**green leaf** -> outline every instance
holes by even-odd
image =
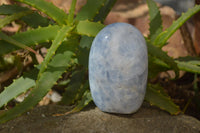
[[[25,7],[23,7],[16,5],[1,5],[0,8],[0,14],[3,15],[10,15],[16,13],[27,11],[29,11],[29,9]]]
[[[81,38],[80,43],[80,47],[78,48],[77,59],[78,57],[78,62],[79,64],[85,66],[83,67],[88,68],[88,64],[89,56],[90,48],[92,44],[94,37],[90,37],[86,36],[83,35]]]
[[[77,15],[75,20],[80,20],[78,21],[85,20],[93,20],[94,17],[99,13],[99,9],[103,6],[104,6],[104,4],[105,0],[87,0],[87,3],[85,4]]]
[[[19,42],[8,36],[2,32],[0,30],[0,37],[1,39],[6,41],[9,42],[9,43],[19,47],[23,49],[26,49],[34,53],[36,53],[34,50],[27,46]]]
[[[176,115],[181,112],[180,111],[180,110],[178,106],[174,104],[170,98],[165,94],[163,94],[164,92],[163,90],[162,92],[158,89],[162,89],[159,87],[157,90],[156,86],[155,86],[148,84],[146,92],[145,99],[146,101],[150,102],[151,105],[154,105],[162,109],[162,110],[166,110],[168,112],[172,115]]]
[[[83,67],[88,68],[89,55],[90,49],[86,48],[82,48],[80,47],[79,46],[77,55],[78,61],[79,64],[85,66]]]
[[[40,26],[42,27],[44,26],[48,26],[50,24],[50,20],[47,18],[42,16],[36,12],[32,11],[33,12],[32,13],[22,17],[23,18],[19,18],[23,21],[30,26],[34,28],[36,28]],[[0,14],[5,15],[11,15],[22,12],[27,11],[31,11],[29,8],[23,7],[16,5],[1,5],[0,8]]]
[[[179,69],[185,71],[189,72],[194,73],[200,74],[200,59],[199,57],[195,57],[187,56],[185,57],[181,57],[175,60],[175,61],[177,64]]]
[[[153,58],[150,54],[148,57],[149,58],[149,62],[153,64],[155,64],[162,68],[164,68],[168,70],[171,68],[167,63],[164,62],[166,61],[161,60],[154,56]]]
[[[57,7],[51,3],[44,0],[16,0],[24,3],[25,3],[33,7],[34,7],[39,10],[43,12],[49,16],[54,20],[60,25],[66,24],[66,19],[67,21],[68,16],[65,12]]]
[[[190,9],[185,13],[182,14],[181,17],[180,17],[174,22],[173,23],[171,26],[164,31],[158,35],[154,42],[155,45],[161,47],[165,45],[167,41],[174,33],[178,29],[190,18],[195,14],[200,11],[200,5],[196,5],[196,6],[191,9]]]
[[[31,46],[35,45],[39,43],[42,43],[47,42],[54,39],[58,31],[59,29],[60,31],[60,27],[56,25],[52,26],[50,26],[36,29],[27,31],[22,33],[18,33],[12,36],[11,37],[18,42],[19,42],[26,45],[27,46]],[[19,48],[9,43],[2,40],[0,40],[0,47],[4,50],[0,50],[0,55],[2,55],[13,51],[19,49]]]
[[[68,18],[68,23],[69,27],[71,25],[73,25],[74,16],[75,8],[77,0],[72,0],[72,1],[69,13]]]
[[[155,57],[166,63],[166,64],[170,66],[170,68],[174,70],[176,74],[176,77],[180,76],[179,75],[179,70],[177,64],[174,60],[174,59],[170,57],[163,51],[159,48],[153,45],[148,42],[147,41],[148,50],[148,54],[152,56],[153,57]]]
[[[81,110],[86,106],[93,100],[91,94],[89,90],[85,91],[85,93],[83,95],[82,99],[75,108],[70,111],[70,113],[72,113],[77,112]]]
[[[61,103],[67,105],[75,104],[74,103],[76,99],[76,95],[80,92],[79,91],[83,82],[84,76],[84,71],[79,70],[74,72],[73,71],[71,79],[69,84],[65,90],[65,94],[64,92],[63,97]]]
[[[167,94],[162,86],[158,83],[159,84],[148,84],[148,86],[152,87],[154,90],[160,93],[162,94],[160,95],[163,95],[169,98],[168,94]]]
[[[83,48],[88,48],[89,49],[91,47],[94,37],[90,37],[83,35],[81,38],[80,43],[80,47]]]
[[[95,37],[101,29],[105,27],[106,26],[102,24],[97,22],[92,22],[85,20],[87,21],[81,21],[78,23],[76,28],[76,32],[81,35],[85,35],[91,37]]]
[[[84,82],[81,86],[77,95],[76,96],[76,100],[78,104],[82,99],[84,94],[88,89],[89,91],[89,83],[88,78],[85,78],[83,82]]]
[[[151,78],[149,79],[156,77],[160,72],[164,72],[165,71],[170,70],[170,66],[163,61],[155,57],[152,57],[150,54],[148,57],[149,64],[148,65],[148,78]]]
[[[21,18],[22,22],[23,21],[30,26],[34,28],[43,27],[44,27],[48,26],[51,22],[48,18],[44,17],[43,17],[39,14],[36,12],[31,13],[33,14],[29,14]]]
[[[177,64],[179,69],[183,71],[187,71],[188,72],[200,74],[200,66],[198,65],[193,64],[189,62],[177,61],[176,62]]]
[[[101,21],[103,23],[106,17],[116,2],[118,0],[105,0],[104,4],[99,11],[98,15],[97,13],[94,19],[95,22]]]
[[[35,81],[37,76],[38,71],[35,69],[32,70],[28,73],[18,79],[14,80],[14,81],[10,86],[6,87],[2,93],[0,93],[0,108],[4,105],[5,105],[11,100],[15,98],[19,95],[25,92],[32,87],[36,86],[35,85]]]
[[[21,103],[14,107],[14,108],[7,111],[1,114],[0,115],[0,123],[2,123],[14,118],[18,116],[27,111],[37,104],[48,92],[65,71],[68,66],[69,68],[69,64],[73,61],[72,58],[74,54],[74,52],[77,46],[77,44],[70,45],[72,44],[70,43],[66,43],[63,45],[61,45],[57,51],[57,53],[49,64],[45,72],[43,72],[39,79],[40,80],[37,80],[35,88],[31,91],[30,95]],[[72,48],[73,46],[73,50]]]
[[[6,25],[12,22],[13,21],[18,19],[26,15],[31,13],[33,11],[25,11],[27,12],[22,12],[14,14],[10,16],[6,16],[5,18],[1,19],[0,20],[0,29],[4,27]]]
[[[150,22],[149,26],[150,24],[150,30],[149,28],[150,33],[148,37],[152,43],[153,43],[157,36],[162,32],[163,28],[162,24],[162,20],[159,9],[156,4],[153,0],[147,0],[147,4],[149,9]]]
[[[180,57],[176,59],[177,61],[191,63],[189,64],[196,65],[200,65],[200,57],[197,57],[188,56],[184,57]]]
[[[66,37],[70,30],[71,31],[73,28],[70,27],[66,25],[62,27],[60,31],[59,30],[55,38],[55,39],[52,44],[48,51],[48,52],[45,57],[44,61],[42,62],[41,66],[38,76],[39,78],[40,76],[45,70],[48,64],[52,58],[55,54],[56,51]]]

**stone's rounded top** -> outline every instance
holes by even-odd
[[[97,35],[93,41],[90,52],[89,59],[89,79],[91,92],[93,99],[95,103],[102,111],[114,113],[129,114],[137,111],[141,105],[143,101],[146,89],[147,76],[148,70],[148,59],[146,43],[144,38],[140,31],[133,26],[129,24],[125,23],[114,23],[107,26],[100,31]]]
[[[120,22],[116,22],[118,23],[108,24],[110,25],[106,26],[107,27],[103,29],[103,30],[107,28],[110,28],[115,27],[113,28],[119,27],[115,30],[119,29],[123,31],[126,31],[132,33],[136,33],[136,31],[138,35],[139,33],[143,38],[143,36],[139,30],[134,26],[131,24]]]
[[[138,39],[138,40],[140,39],[144,41],[143,43],[145,43],[144,37],[143,36],[139,30],[132,25],[127,23],[114,23],[112,24],[111,24],[102,29],[95,38],[96,39],[98,40],[96,41],[101,41],[106,43],[106,41],[110,40],[114,41],[114,40],[118,41],[118,39],[122,39],[124,40],[120,40],[124,43],[127,43],[125,42],[131,39]],[[124,37],[124,39],[122,38],[120,37]]]
[[[94,62],[99,63],[108,67],[109,69],[109,66],[112,62],[116,64],[111,66],[116,70],[124,71],[128,79],[130,78],[129,76],[138,75],[142,73],[147,65],[147,51],[146,42],[143,36],[139,30],[130,24],[124,23],[114,23],[107,26],[100,31],[95,38],[91,47],[90,56],[90,61],[94,60]],[[130,75],[126,68],[125,67],[131,67],[132,71],[134,71],[135,72]],[[138,67],[135,65],[142,61],[146,64],[143,66]],[[99,77],[99,79],[101,75],[100,73]],[[97,65],[100,67],[102,66]]]

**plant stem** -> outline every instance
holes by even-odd
[[[192,100],[192,98],[190,98],[186,104],[182,112],[183,112],[184,114],[187,109]]]
[[[69,31],[70,32],[73,28],[74,27],[70,27],[66,25],[62,27],[61,30],[60,30],[55,38],[55,39],[52,44],[48,51],[48,53],[46,55],[44,60],[41,64],[40,70],[38,75],[38,79],[39,79],[42,73],[46,70],[47,66],[52,58],[55,54],[56,51],[66,37]]]
[[[190,34],[188,27],[186,23],[184,23],[180,28],[181,33],[184,43],[184,45],[187,51],[190,56],[196,56],[197,55],[194,47],[193,41],[191,36],[191,32]]]
[[[72,0],[71,6],[69,12],[68,19],[67,23],[68,21],[68,26],[74,25],[73,24],[74,16],[75,8],[77,0]]]
[[[1,39],[14,45],[23,49],[25,49],[30,50],[28,51],[35,53],[33,54],[37,54],[37,52],[31,48],[19,42],[8,36],[2,32],[0,30],[0,37]]]

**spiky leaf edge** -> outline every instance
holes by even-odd
[[[149,15],[150,19],[149,17],[150,21],[149,26],[150,28],[149,29],[150,33],[148,37],[148,38],[152,44],[156,38],[162,31],[163,30],[162,21],[161,15],[158,7],[154,1],[152,0],[147,0],[147,4],[149,9]]]
[[[66,24],[67,23],[66,21],[68,17],[68,15],[62,10],[57,7],[51,3],[44,0],[15,0],[23,3],[24,3],[36,8],[37,9],[48,15],[50,17],[60,25]]]
[[[39,79],[36,81],[36,85],[34,89],[32,90],[30,94],[23,102],[11,109],[5,112],[0,115],[0,123],[3,123],[20,115],[30,109],[34,107],[49,91],[56,82],[61,76],[63,72],[65,72],[66,69],[72,61],[72,57],[74,56],[74,52],[71,51],[70,52],[68,47],[62,47],[62,49],[60,49],[60,53],[58,50],[58,52],[49,64],[45,72],[43,72]],[[66,35],[66,32],[62,32],[62,33]],[[70,47],[76,47],[76,45],[72,46]],[[64,48],[66,48],[65,51],[64,50],[63,52]],[[63,39],[65,38],[61,38],[59,39]],[[62,61],[65,60],[64,62]]]
[[[147,91],[145,96],[145,100],[149,102],[152,105],[154,105],[158,107],[163,110],[165,110],[171,114],[172,115],[176,115],[180,113],[181,112],[178,106],[175,104],[173,102],[166,94],[162,94],[159,89],[158,91],[155,87],[156,86],[154,86],[150,84],[147,85],[147,90],[145,91]]]
[[[171,26],[157,36],[154,42],[155,45],[159,47],[163,47],[166,43],[167,41],[177,30],[178,29],[190,18],[195,14],[200,11],[200,5],[195,5],[195,7],[192,7],[194,8],[188,10],[186,13],[182,13],[181,17],[179,17],[176,21],[175,20]]]

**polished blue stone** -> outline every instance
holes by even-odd
[[[147,48],[145,40],[142,34],[133,26],[129,24],[123,23],[115,23],[107,26],[100,31],[93,41],[90,52],[89,59],[89,80],[91,92],[94,102],[101,111],[115,113],[128,114],[136,112],[139,108],[143,102],[146,90],[147,77],[148,73],[148,59]]]

